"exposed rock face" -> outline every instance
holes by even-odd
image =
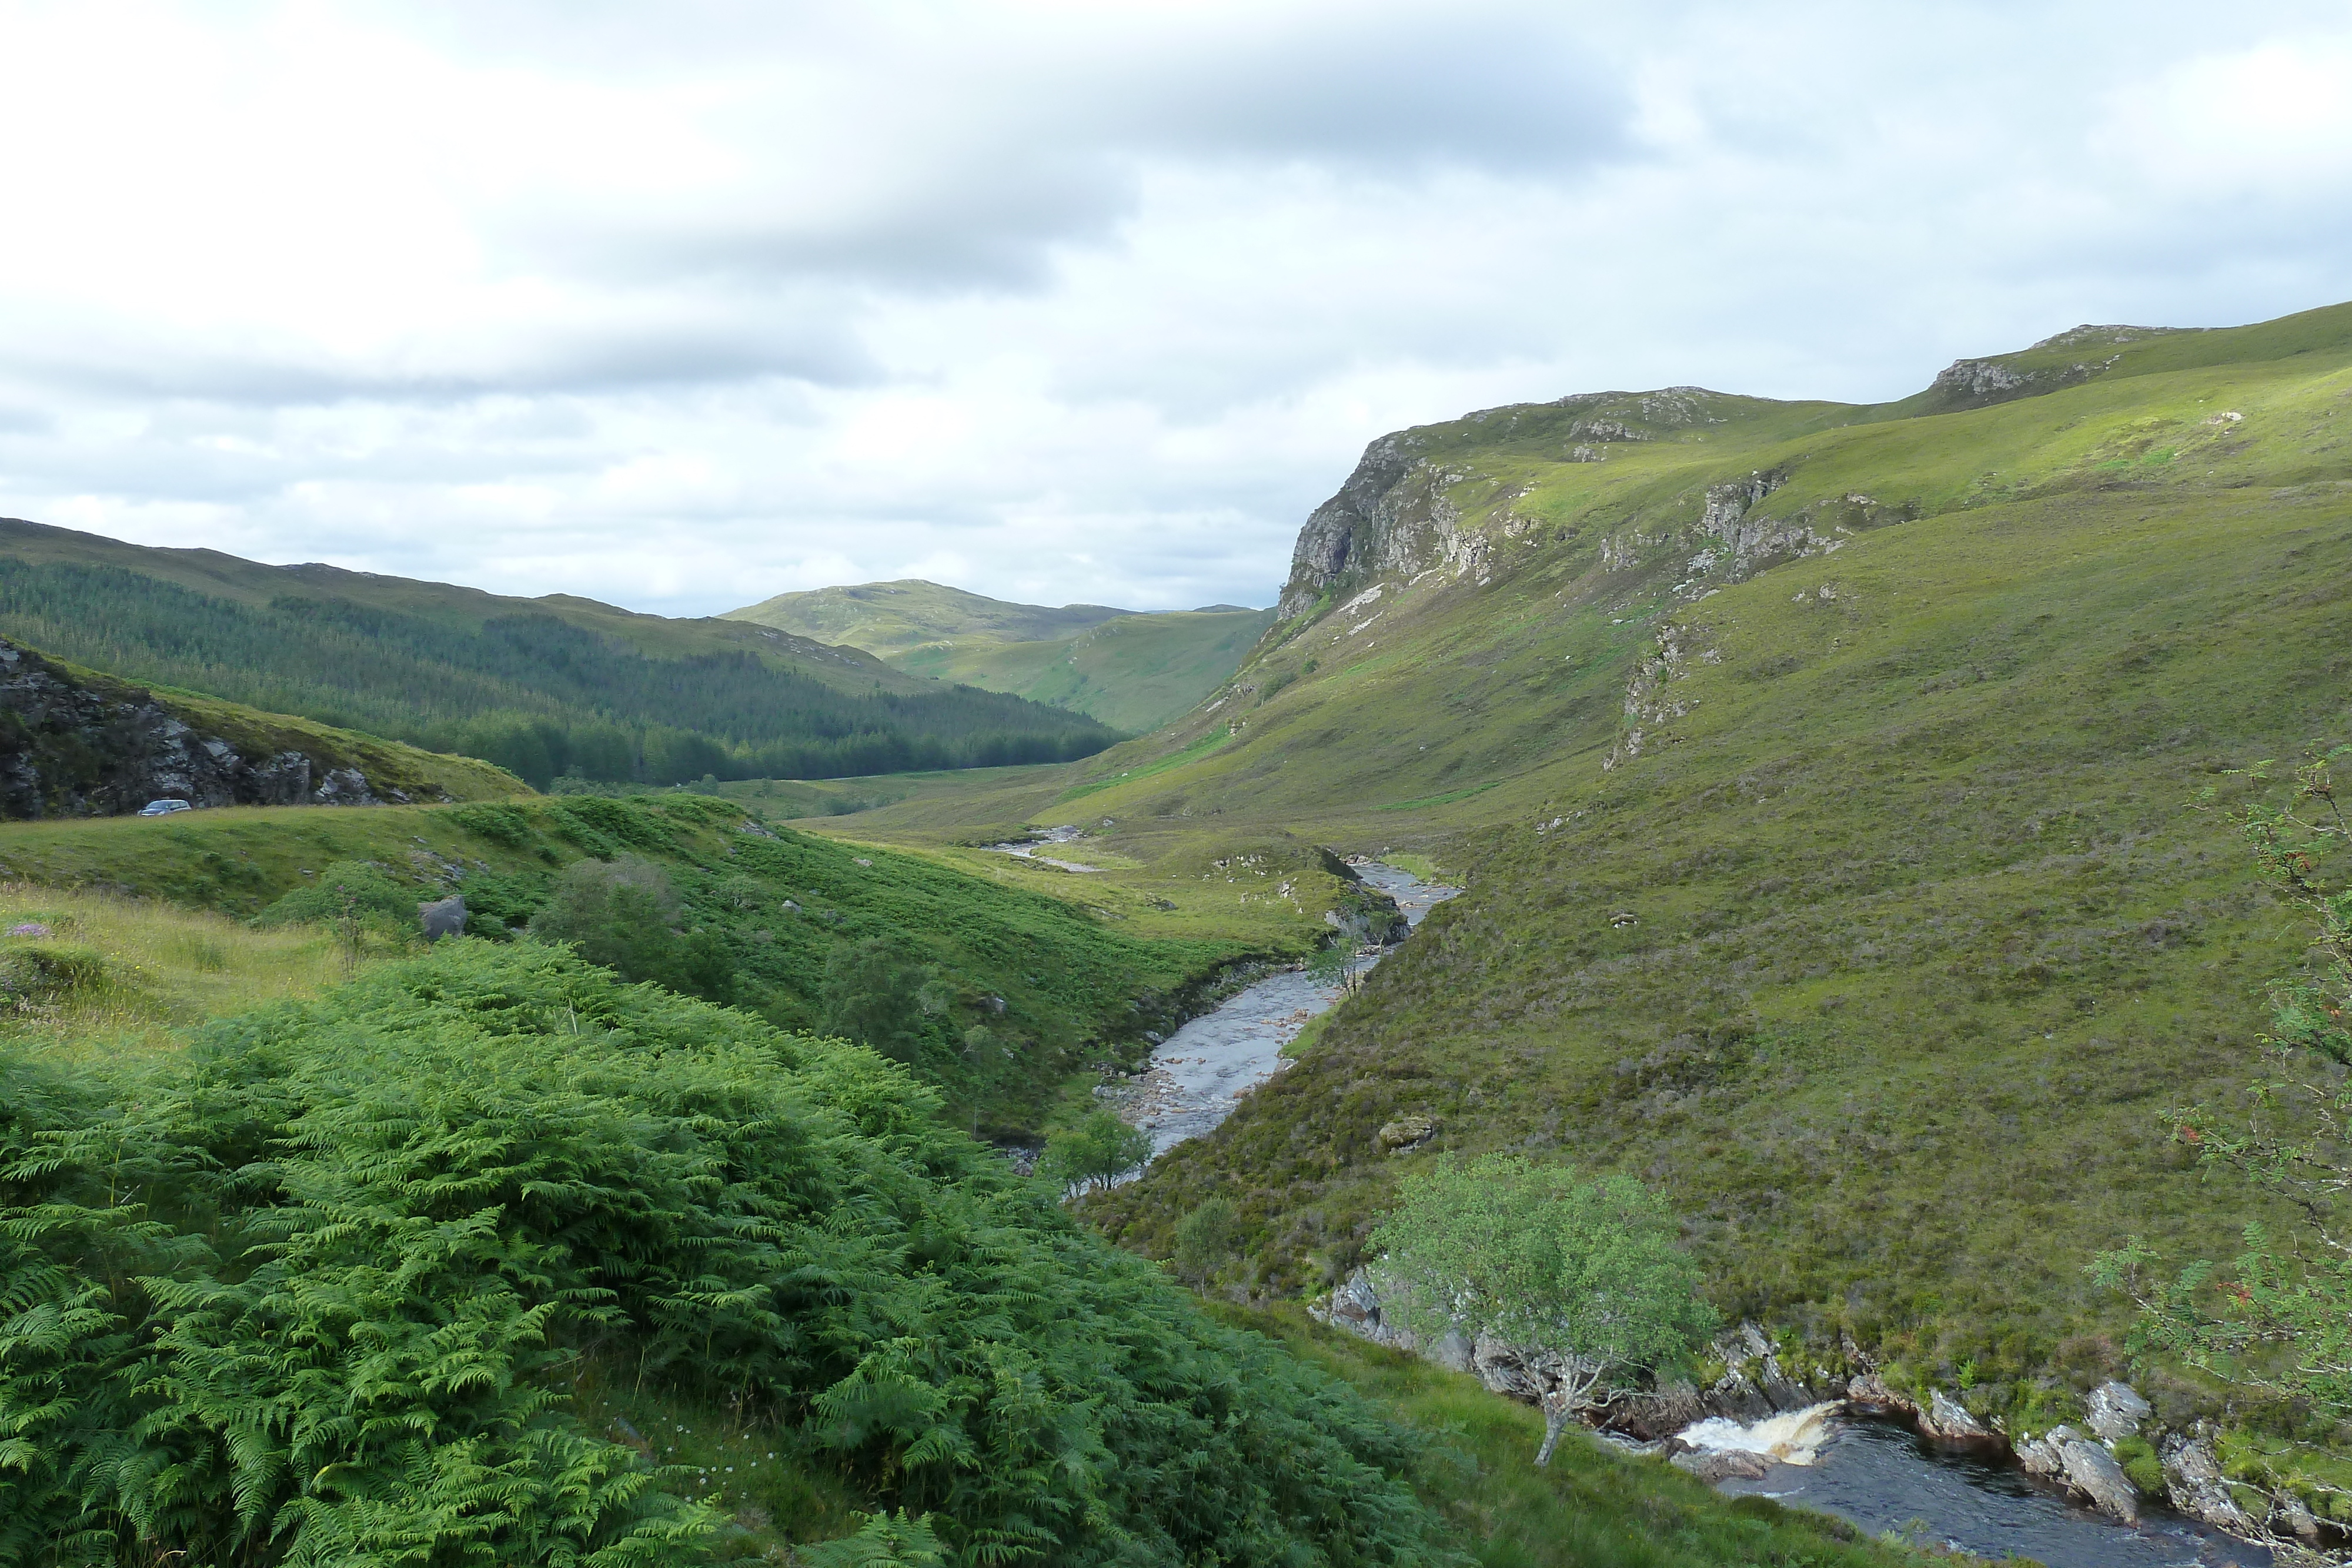
[[[1391,564],[1400,534],[1413,534],[1431,524],[1432,487],[1426,481],[1400,495],[1401,483],[1419,465],[1425,441],[1413,431],[1390,433],[1371,443],[1341,490],[1312,512],[1295,546],[1292,573],[1276,609],[1285,619],[1309,609],[1322,591],[1351,571],[1379,570]]]
[[[2111,354],[2104,358],[2027,368],[1991,360],[1958,360],[1937,375],[1928,391],[1936,404],[1946,409],[1974,408],[2056,391],[2090,380],[2108,369],[2119,356]],[[2084,324],[2035,343],[2032,350],[2118,346],[2180,329],[2111,325]]]
[[[130,813],[158,798],[180,798],[198,806],[383,803],[362,772],[295,748],[260,751],[196,729],[143,687],[62,667],[31,650],[0,638],[0,818],[23,819]]]
[[[2153,1413],[2150,1404],[2127,1385],[2111,1380],[2095,1388],[2084,1401],[2085,1421],[2101,1439],[2112,1443],[2137,1434],[2141,1424]]]
[[[1931,1389],[1928,1406],[1917,1414],[1917,1422],[1922,1430],[1931,1437],[1952,1442],[1998,1441],[1996,1435],[1983,1425],[1958,1401],[1939,1388]]]
[[[2100,1510],[2127,1524],[2137,1524],[2138,1494],[2117,1461],[2105,1446],[2060,1427],[2068,1434],[2056,1447],[2067,1480],[2088,1498]]]
[[[2160,1453],[2170,1504],[2182,1514],[2242,1535],[2252,1532],[2256,1526],[2233,1499],[2221,1469],[2209,1436],[2200,1430],[2193,1437],[2176,1434],[2166,1439]]]

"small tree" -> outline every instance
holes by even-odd
[[[1065,1189],[1104,1191],[1149,1163],[1154,1150],[1149,1133],[1127,1124],[1108,1110],[1097,1110],[1071,1129],[1049,1137],[1047,1146],[1036,1167],[1040,1175],[1060,1182]]]
[[[824,1030],[862,1042],[901,1063],[917,1064],[936,1045],[950,1006],[953,994],[936,967],[911,961],[891,940],[877,936],[837,947],[828,958],[820,998]]]
[[[1175,1228],[1173,1258],[1179,1275],[1204,1293],[1208,1279],[1231,1255],[1238,1231],[1238,1218],[1232,1202],[1222,1197],[1213,1197],[1191,1211]]]
[[[1353,993],[1363,964],[1360,952],[1372,939],[1372,924],[1367,913],[1358,906],[1334,912],[1337,930],[1329,945],[1316,951],[1307,961],[1308,972],[1319,984],[1339,986],[1345,991]]]
[[[1619,1375],[1675,1361],[1715,1326],[1715,1312],[1699,1296],[1700,1270],[1677,1244],[1673,1218],[1660,1201],[1633,1178],[1618,1175],[1580,1181],[1571,1168],[1538,1166],[1520,1155],[1494,1155],[1465,1163],[1449,1156],[1402,1186],[1398,1206],[1370,1238],[1388,1253],[1383,1267],[1405,1324],[1426,1341],[1454,1331],[1515,1346],[1538,1381],[1547,1431],[1535,1462],[1546,1465],[1570,1416],[1604,1403]]]

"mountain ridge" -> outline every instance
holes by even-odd
[[[77,664],[124,678],[213,693],[228,701],[494,761],[542,788],[567,773],[595,780],[667,784],[711,777],[831,777],[901,769],[1064,760],[1108,745],[1117,732],[1071,712],[907,674],[860,650],[818,643],[779,629],[709,618],[684,621],[633,612],[567,594],[532,600],[318,564],[276,567],[213,551],[152,549],[18,519],[0,520],[0,627]]]

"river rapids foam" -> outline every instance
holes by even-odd
[[[1796,1466],[1811,1466],[1832,1432],[1831,1416],[1840,1406],[1832,1401],[1745,1425],[1727,1417],[1712,1417],[1693,1424],[1678,1434],[1682,1441],[1701,1451],[1751,1453],[1778,1462]]]

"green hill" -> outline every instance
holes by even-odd
[[[1274,620],[1273,613],[1222,605],[1189,612],[1145,614],[1087,604],[1051,608],[1009,603],[916,580],[782,594],[725,617],[861,648],[909,673],[1015,695],[1076,712],[1129,732],[1150,730],[1185,713],[1226,680]]]
[[[866,653],[735,621],[663,619],[562,595],[528,600],[319,565],[268,566],[207,550],[150,549],[34,523],[0,519],[0,630],[89,668],[131,680],[213,693],[230,701],[498,762],[541,789],[566,771],[593,779],[664,783],[703,778],[817,777],[1060,760],[1089,754],[1113,738],[1104,727],[1063,710],[908,675]]]
[[[2053,1397],[2119,1362],[2129,1307],[2085,1277],[2091,1255],[2137,1231],[2170,1255],[2231,1256],[2245,1220],[2294,1216],[2193,1161],[2158,1119],[2167,1107],[2234,1093],[2264,1018],[2261,983],[2302,963],[2302,936],[2259,888],[2217,813],[2254,787],[2224,770],[2352,733],[2352,305],[2231,331],[2077,330],[2027,351],[1958,367],[1921,398],[1885,406],[1771,402],[1685,388],[1498,409],[1385,437],[1303,531],[1278,632],[1196,716],[1049,779],[956,802],[929,796],[855,819],[865,836],[947,834],[955,818],[1114,822],[1069,852],[1138,855],[1277,822],[1347,849],[1415,851],[1469,881],[1290,1070],[1115,1199],[1111,1221],[1135,1245],[1165,1247],[1169,1219],[1213,1190],[1244,1205],[1266,1285],[1312,1291],[1351,1267],[1401,1162],[1377,1153],[1372,1130],[1404,1112],[1435,1116],[1443,1148],[1528,1147],[1644,1176],[1683,1209],[1724,1310],[1779,1324],[1835,1361],[1844,1335],[1993,1412]],[[2158,1384],[2165,1418],[2220,1409],[2178,1379]]]
[[[886,659],[941,640],[971,639],[993,643],[1052,642],[1069,638],[1091,627],[1132,612],[1105,606],[1070,605],[1059,609],[1011,603],[918,579],[786,593],[726,613],[723,619],[769,626],[803,637],[859,648]]]
[[[998,691],[1083,713],[1118,729],[1147,732],[1181,716],[1223,684],[1275,621],[1274,612],[1241,610],[1127,615],[1108,621],[1061,641],[996,643],[969,642],[926,645],[892,657],[907,672]]]
[[[33,649],[0,637],[0,818],[69,817],[134,812],[153,799],[177,797],[198,808],[235,805],[349,805],[488,800],[530,792],[511,773],[469,758],[448,756],[186,692],[138,686],[46,657]]]

